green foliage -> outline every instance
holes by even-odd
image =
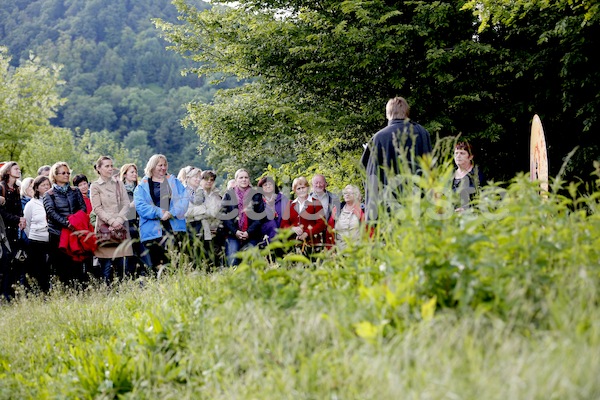
[[[42,66],[38,58],[32,57],[21,66],[16,68],[10,67],[10,58],[5,47],[0,47],[0,160],[13,160],[18,159],[25,143],[31,138],[50,129],[49,119],[55,116],[57,110],[64,102],[58,92],[58,87],[65,82],[59,81],[59,67],[49,68]]]
[[[43,165],[51,165],[58,161],[66,161],[75,174],[84,173],[91,181],[96,178],[97,174],[93,167],[97,159],[104,154],[113,158],[116,167],[138,158],[137,150],[129,148],[119,141],[119,137],[106,131],[98,132],[86,131],[81,135],[62,128],[47,127],[48,129],[34,136],[27,142],[19,160],[23,167],[24,175],[35,175],[37,168]]]
[[[36,54],[45,64],[61,64],[60,77],[68,83],[59,89],[52,81],[58,79],[58,75],[44,81],[46,85],[65,97],[58,106],[52,108],[51,122],[53,126],[99,132],[105,130],[118,133],[119,140],[124,140],[130,132],[142,130],[147,132],[146,143],[136,142],[141,158],[132,161],[145,164],[149,152],[166,154],[174,168],[189,164],[205,167],[205,163],[198,153],[199,140],[193,131],[182,129],[180,122],[185,116],[184,104],[193,100],[209,102],[216,88],[208,86],[207,80],[191,75],[183,75],[180,71],[192,64],[180,56],[165,50],[165,42],[160,38],[150,19],[157,16],[175,22],[177,11],[167,0],[157,0],[138,2],[114,0],[71,1],[53,0],[37,0],[19,4],[11,0],[0,0],[0,41],[10,49],[12,66],[27,65],[31,53]],[[19,135],[19,145],[13,144],[11,150],[1,159],[16,158],[27,136]],[[196,2],[198,7],[208,7],[203,2]],[[44,96],[44,90],[40,87],[39,97]]]
[[[156,22],[176,51],[198,63],[191,71],[204,77],[214,73],[233,75],[252,82],[230,94],[221,94],[214,106],[192,107],[189,111],[202,138],[216,132],[219,142],[212,157],[226,169],[244,165],[254,170],[280,165],[262,157],[244,156],[244,152],[254,155],[257,151],[238,144],[247,142],[239,128],[256,121],[261,141],[285,149],[291,137],[296,141],[295,158],[302,158],[298,149],[310,149],[298,168],[335,168],[336,158],[322,160],[333,149],[341,154],[360,151],[362,143],[384,125],[384,106],[387,99],[398,94],[406,97],[412,106],[411,117],[429,129],[434,136],[455,136],[459,134],[473,142],[479,162],[487,176],[499,180],[509,180],[517,172],[527,169],[528,161],[520,150],[529,147],[527,129],[534,113],[539,114],[543,120],[549,145],[551,173],[556,173],[566,153],[578,144],[582,150],[575,157],[569,175],[580,175],[600,153],[591,133],[597,121],[598,70],[586,60],[592,59],[597,44],[598,19],[590,13],[595,6],[579,7],[565,1],[554,7],[545,2],[531,2],[542,7],[528,7],[527,16],[509,25],[478,32],[477,27],[482,21],[468,9],[476,3],[456,2],[370,1],[317,2],[266,0],[262,1],[244,0],[231,7],[229,1],[212,2],[218,6],[200,11],[184,0],[175,3],[181,14],[182,23]],[[246,110],[256,104],[262,116],[260,121],[248,120],[246,113],[236,113],[242,100]],[[264,128],[269,117],[268,108],[277,132]],[[277,113],[282,107],[287,120],[280,119]]]
[[[47,299],[23,296],[0,308],[0,397],[39,398],[57,397],[72,398],[200,398],[289,398],[301,393],[308,398],[416,398],[425,393],[439,399],[451,392],[466,398],[595,398],[599,393],[597,353],[600,349],[600,291],[600,192],[580,197],[576,186],[553,181],[551,193],[540,193],[539,184],[519,175],[505,189],[488,185],[471,212],[455,213],[448,183],[450,159],[438,157],[440,168],[430,168],[431,159],[423,160],[424,174],[404,181],[406,186],[394,196],[398,204],[387,218],[381,218],[372,238],[367,235],[340,253],[326,253],[315,262],[294,253],[275,263],[267,257],[272,249],[245,251],[240,267],[206,274],[189,254],[174,254],[174,261],[157,280],[122,282],[116,291],[94,288],[75,294],[57,287]],[[286,248],[291,244],[274,242],[272,248]]]

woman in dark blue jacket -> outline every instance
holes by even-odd
[[[281,193],[279,188],[272,177],[263,177],[258,181],[258,186],[262,191],[263,200],[265,203],[266,218],[262,226],[262,231],[268,241],[272,241],[277,232],[280,227],[284,208],[288,202],[288,198]]]
[[[63,162],[57,162],[51,167],[49,177],[53,187],[44,195],[44,205],[48,221],[50,256],[50,262],[55,273],[62,282],[73,284],[85,280],[85,272],[83,269],[83,263],[74,261],[71,257],[59,249],[60,236],[64,227],[74,232],[75,228],[69,223],[68,217],[76,212],[81,210],[87,213],[86,205],[80,190],[73,190],[70,184],[70,178],[71,172],[67,163]]]

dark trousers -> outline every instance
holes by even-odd
[[[101,274],[102,278],[107,285],[111,284],[116,274],[117,278],[123,278],[124,273],[125,261],[125,257],[120,257],[115,259],[107,258],[98,258],[100,266]]]
[[[74,261],[68,254],[59,249],[60,235],[57,235],[50,233],[50,238],[49,245],[50,249],[49,253],[51,266],[54,273],[58,278],[62,282],[69,285],[75,285],[81,282],[85,282],[86,278],[84,274],[83,263]]]
[[[13,296],[12,286],[13,276],[11,270],[11,261],[12,257],[11,253],[8,248],[3,241],[0,244],[2,252],[0,259],[0,288],[2,297],[9,302]]]
[[[186,235],[186,232],[176,232],[172,233],[168,233],[159,238],[154,239],[142,242],[147,251],[149,256],[151,267],[156,270],[161,265],[166,265],[169,261],[168,250],[171,248],[179,249]]]
[[[236,257],[236,253],[244,250],[250,247],[257,246],[259,241],[254,239],[246,240],[242,241],[234,237],[227,237],[225,245],[225,248],[228,266],[237,266],[241,261],[240,257]]]
[[[49,291],[50,287],[50,275],[51,271],[50,264],[48,259],[50,246],[48,242],[39,241],[29,239],[28,254],[27,273],[32,286],[37,285],[40,291],[45,293]]]

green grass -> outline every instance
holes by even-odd
[[[584,197],[551,195],[546,200],[537,194],[537,189],[521,176],[495,204],[497,214],[507,210],[501,219],[480,214],[451,215],[447,218],[413,217],[441,204],[406,198],[401,201],[412,211],[399,220],[394,216],[380,226],[374,239],[353,243],[348,251],[307,265],[292,259],[271,266],[257,250],[246,254],[246,262],[237,269],[208,274],[191,268],[185,255],[179,255],[177,268],[156,281],[123,283],[117,290],[94,289],[78,294],[56,291],[47,300],[23,297],[0,308],[0,398],[270,399],[600,399],[600,218],[596,212],[598,195]],[[418,183],[426,193],[432,176],[426,173]]]

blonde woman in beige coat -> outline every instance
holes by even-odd
[[[129,234],[128,223],[129,198],[123,182],[113,177],[114,168],[112,159],[104,155],[98,159],[94,168],[99,175],[99,179],[91,184],[91,199],[93,210],[96,215],[96,233],[102,224],[107,224],[110,230],[125,228],[126,240],[117,244],[99,244],[98,249],[95,253],[100,263],[102,277],[108,285],[112,281],[115,270],[119,271],[121,276],[124,266],[125,257],[134,255]]]

